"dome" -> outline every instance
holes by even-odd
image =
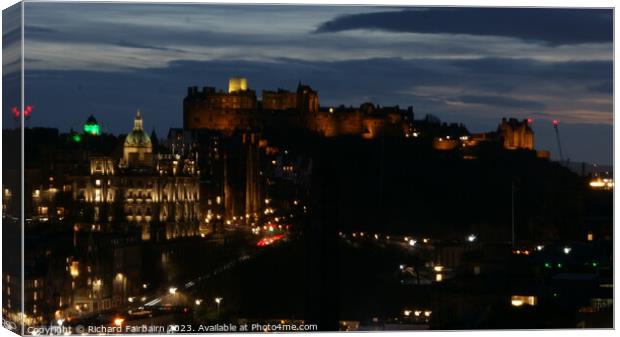
[[[143,130],[141,114],[138,109],[136,117],[134,121],[134,127],[132,131],[126,136],[124,146],[140,147],[151,147],[152,145],[151,140],[147,133]]]
[[[138,131],[134,130],[131,132],[126,136],[124,145],[127,146],[135,146],[140,147],[147,146],[151,146],[151,140],[147,133],[142,130]]]

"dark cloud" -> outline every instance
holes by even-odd
[[[539,102],[533,101],[515,99],[507,97],[497,96],[487,96],[468,95],[456,97],[454,100],[468,104],[479,104],[499,107],[503,107],[519,109],[544,109],[545,105]]]
[[[24,25],[24,30],[27,37],[30,34],[45,34],[54,33],[58,32],[58,30],[47,27],[32,25]]]
[[[183,50],[172,48],[165,47],[161,47],[150,45],[132,42],[126,41],[120,41],[115,43],[115,45],[123,47],[142,49],[158,50],[165,51],[172,51],[183,52]]]
[[[610,96],[613,92],[613,82],[611,81],[605,81],[601,83],[589,86],[588,87],[589,90],[596,93],[610,94]]]
[[[556,62],[546,62],[529,59],[493,58],[481,58],[470,60],[455,60],[453,64],[469,70],[473,72],[492,73],[505,78],[509,76],[513,78],[521,76],[530,76],[535,74],[544,80],[548,77],[558,80],[589,79],[602,80],[600,79],[612,80],[613,70],[613,63],[609,61],[578,61]]]
[[[609,9],[560,9],[528,8],[463,8],[459,9],[445,8],[435,8],[424,10],[408,10],[344,15],[323,23],[316,29],[316,33],[336,32],[357,29],[381,30],[395,32],[465,34],[487,36],[499,36],[538,41],[553,45],[560,45],[586,43],[611,43],[613,39],[613,11]]]

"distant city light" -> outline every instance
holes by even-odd
[[[169,288],[169,293],[174,295],[175,294],[177,293],[177,289],[176,287],[173,287]]]
[[[409,241],[409,245],[412,246],[416,246],[414,245],[418,242],[417,241],[412,239]]]
[[[476,241],[477,237],[475,236],[477,235],[471,234],[467,237],[467,241],[472,242]]]
[[[572,249],[569,247],[564,247],[563,250],[564,254],[568,255],[568,253],[569,255]]]
[[[515,307],[519,307],[525,305],[533,306],[537,305],[537,298],[538,297],[534,296],[514,295],[512,296],[511,297],[511,305]]]
[[[608,190],[612,190],[614,187],[614,183],[613,179],[609,178],[602,178],[598,177],[600,178],[596,178],[592,179],[589,183],[589,186],[593,189]]]

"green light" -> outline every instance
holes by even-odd
[[[597,262],[593,262],[592,265],[593,267],[597,267],[598,263]]]
[[[269,227],[269,231],[272,232],[274,231],[274,227]]]
[[[547,262],[543,265],[547,268],[551,268],[551,264]]]
[[[76,133],[72,135],[72,140],[75,142],[81,142],[82,138],[81,135]]]
[[[88,134],[95,135],[99,135],[100,133],[100,128],[98,124],[85,124],[83,128],[84,132]]]
[[[558,268],[562,268],[562,264],[560,263],[558,263],[557,266]]]

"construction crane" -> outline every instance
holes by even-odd
[[[561,163],[564,162],[563,152],[562,149],[559,131],[558,127],[559,123],[559,120],[555,119],[552,121],[554,128],[559,152],[560,160]]]

